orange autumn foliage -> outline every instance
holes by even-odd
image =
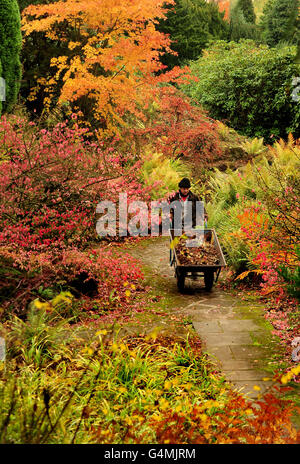
[[[230,16],[230,0],[220,0],[218,3],[219,9],[221,12],[225,12],[224,19],[229,20]]]
[[[164,68],[159,59],[164,52],[173,53],[169,47],[170,39],[164,34],[155,29],[158,18],[165,18],[166,6],[174,4],[174,0],[138,0],[88,0],[67,0],[48,5],[29,6],[24,10],[22,22],[25,37],[34,32],[44,32],[47,38],[62,41],[68,44],[68,55],[51,59],[51,67],[56,67],[57,73],[44,84],[54,89],[46,103],[51,107],[51,95],[58,93],[58,105],[78,104],[82,99],[88,99],[88,108],[92,110],[93,117],[99,124],[99,136],[119,133],[120,127],[124,126],[128,120],[133,118],[143,120],[144,116],[142,109],[155,97],[155,88],[158,82],[180,81],[187,76],[187,69],[176,68],[160,77],[156,74]]]
[[[224,18],[225,20],[229,20],[230,18],[230,0],[209,0],[207,1],[212,1],[216,3],[217,3],[218,7],[220,11],[220,12],[224,12]]]

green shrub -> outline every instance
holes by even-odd
[[[211,45],[197,61],[191,63],[191,70],[199,81],[183,86],[183,90],[199,104],[209,111],[210,116],[215,119],[228,121],[231,126],[242,134],[251,137],[264,137],[266,143],[270,143],[273,137],[286,137],[291,131],[297,139],[300,134],[300,105],[293,101],[291,96],[293,76],[300,76],[300,66],[295,64],[296,47],[287,47],[280,49],[271,49],[264,45],[257,46],[253,40],[242,40],[238,43],[218,41]]]

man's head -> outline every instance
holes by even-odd
[[[188,178],[183,178],[178,184],[181,195],[186,196],[188,195],[189,191],[189,190],[191,186],[190,182]]]

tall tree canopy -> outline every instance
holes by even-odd
[[[260,24],[262,31],[264,40],[270,47],[274,47],[280,43],[289,43],[296,44],[299,40],[299,32],[300,28],[299,19],[299,12],[300,4],[299,0],[268,0],[263,11]]]
[[[238,0],[234,7],[231,9],[230,18],[230,39],[238,42],[241,38],[248,39],[258,39],[259,35],[259,31],[256,22],[256,17],[252,0]]]
[[[6,88],[6,100],[2,102],[2,112],[10,112],[17,99],[20,86],[21,76],[21,68],[20,55],[22,43],[20,14],[17,0],[0,0],[0,58],[2,69],[2,76],[5,80]]]
[[[224,19],[224,12],[220,12],[218,5],[214,3],[208,3],[204,0],[175,0],[175,5],[169,9],[166,20],[160,20],[158,27],[160,31],[170,35],[172,43],[171,48],[179,55],[167,54],[162,57],[162,61],[169,69],[176,65],[181,66],[191,60],[197,59],[201,54],[202,50],[207,46],[210,40],[217,39],[227,39],[229,28],[228,24]]]
[[[167,82],[185,73],[186,70],[177,70],[159,77],[157,75],[162,68],[160,57],[165,51],[170,52],[170,38],[155,29],[158,18],[165,17],[166,5],[165,0],[132,0],[128,2],[121,0],[66,0],[47,5],[30,6],[23,11],[23,29],[26,36],[36,32],[44,32],[49,39],[65,44],[69,53],[52,59],[51,64],[57,71],[46,83],[58,96],[58,103],[67,107],[74,102],[82,112],[92,109],[93,115],[99,126],[99,132],[109,134],[118,132],[118,128],[131,118],[143,118],[143,109],[154,95],[154,87],[159,82]],[[49,92],[50,107],[52,97]],[[173,0],[168,1],[173,4]]]
[[[242,12],[245,19],[247,23],[252,23],[254,24],[256,20],[256,17],[252,0],[238,0],[236,4],[235,9],[239,9]]]

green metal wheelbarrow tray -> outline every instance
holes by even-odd
[[[215,229],[209,229],[207,228],[202,230],[196,230],[199,235],[203,234],[203,239],[214,245],[217,251],[219,260],[218,264],[212,265],[199,264],[195,265],[181,265],[176,252],[176,246],[172,246],[174,238],[180,236],[180,232],[173,229],[169,229],[170,237],[170,266],[174,266],[175,276],[177,279],[177,287],[180,292],[184,291],[186,277],[191,277],[195,280],[199,277],[204,277],[204,282],[206,291],[211,291],[214,282],[217,282],[221,269],[227,266]]]

